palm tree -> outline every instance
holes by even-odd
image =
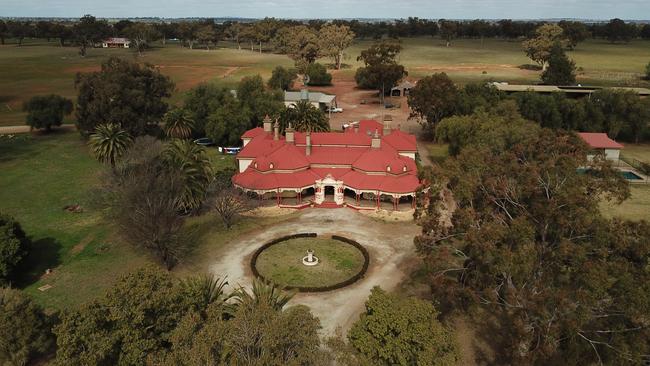
[[[183,290],[191,299],[195,301],[200,308],[199,310],[205,310],[209,305],[214,304],[227,308],[227,301],[234,296],[231,294],[226,294],[224,289],[228,284],[228,280],[208,275],[200,275],[202,276],[191,277],[181,282]]]
[[[109,163],[114,171],[116,164],[120,158],[126,151],[132,143],[132,137],[117,124],[111,123],[107,123],[98,126],[90,137],[89,144],[94,155],[97,160],[102,163]]]
[[[173,109],[166,113],[163,119],[165,126],[165,132],[168,137],[173,138],[186,139],[191,136],[194,126],[194,122],[187,111],[181,108]]]
[[[169,167],[175,170],[179,173],[184,184],[183,192],[180,199],[181,209],[187,211],[198,209],[202,204],[206,196],[208,187],[214,177],[214,172],[212,164],[203,147],[193,144],[191,141],[175,139],[168,145],[163,154],[164,160]]]
[[[254,279],[253,284],[252,293],[250,293],[242,287],[235,292],[234,297],[239,305],[245,304],[246,305],[258,305],[263,304],[268,306],[277,311],[281,311],[288,302],[292,299],[296,292],[288,292],[271,282],[265,282],[259,279]]]
[[[318,132],[323,131],[329,131],[330,128],[328,119],[324,112],[310,104],[308,101],[301,100],[295,104],[295,106],[287,108],[281,113],[280,118],[283,129],[287,127],[290,122],[297,131],[305,132],[306,131]]]

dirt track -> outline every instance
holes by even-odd
[[[356,283],[343,289],[319,294],[297,294],[290,304],[303,304],[309,306],[314,314],[320,318],[323,328],[322,334],[326,336],[333,335],[337,327],[341,327],[345,333],[364,308],[364,303],[374,285],[389,290],[393,289],[408,275],[402,270],[413,267],[410,263],[417,261],[413,239],[420,229],[413,222],[389,223],[370,218],[350,209],[305,209],[298,217],[279,224],[274,227],[251,233],[230,245],[209,268],[215,276],[227,276],[230,284],[234,286],[241,285],[249,287],[253,279],[249,264],[251,256],[256,249],[267,241],[280,236],[302,232],[314,232],[320,234],[338,234],[354,239],[366,247],[370,254],[370,265],[365,277]],[[297,257],[305,254],[296,252]]]

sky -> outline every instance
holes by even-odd
[[[443,18],[456,19],[505,19],[569,18],[592,19],[610,19],[616,17],[624,19],[650,19],[650,0],[400,0],[221,0],[0,0],[0,16],[9,17],[79,17],[85,14],[90,14],[99,17],[239,17],[262,18],[267,16],[282,18],[405,18],[411,16],[435,19]]]

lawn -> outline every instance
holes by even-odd
[[[258,256],[256,266],[260,274],[276,283],[287,286],[316,287],[330,286],[344,281],[354,276],[362,269],[364,261],[363,253],[354,246],[329,238],[300,238],[284,241],[267,248]],[[302,259],[309,249],[313,250],[315,256],[320,260],[316,266],[306,266],[302,264]]]
[[[75,133],[54,133],[50,135],[20,135],[10,140],[3,136],[0,141],[0,211],[14,216],[22,225],[35,244],[26,264],[21,281],[16,284],[34,297],[37,302],[49,308],[60,309],[74,307],[99,295],[120,276],[140,266],[155,262],[150,256],[121,242],[98,208],[92,202],[93,192],[98,183],[101,167],[90,155],[84,141]],[[209,263],[228,242],[250,230],[262,227],[287,218],[244,219],[227,232],[216,215],[208,214],[188,219],[184,234],[192,250],[175,271],[180,276],[205,272]],[[210,149],[210,155],[217,170],[234,165],[232,156],[215,155]],[[84,209],[82,213],[72,213],[63,209],[65,205],[78,204]],[[41,292],[38,288],[50,284],[50,289]],[[43,275],[48,268],[53,270],[51,274]]]
[[[636,184],[631,186],[631,197],[620,205],[609,202],[605,202],[601,203],[601,211],[605,217],[611,218],[615,217],[637,221],[642,220],[650,221],[650,184]]]
[[[156,65],[176,83],[176,90],[170,101],[175,104],[180,102],[185,92],[200,82],[210,82],[229,87],[233,86],[244,76],[259,74],[268,79],[275,65],[292,66],[292,62],[288,57],[267,52],[261,54],[247,49],[237,50],[228,42],[219,43],[220,48],[212,50],[182,48],[176,43],[158,44],[139,58],[132,49],[91,49],[85,58],[80,57],[76,47],[59,47],[55,41],[49,43],[43,40],[27,40],[22,48],[10,43],[0,47],[0,117],[0,126],[24,125],[24,114],[21,110],[22,103],[34,95],[50,93],[60,94],[69,98],[75,98],[74,80],[76,73],[98,70],[101,63],[110,56],[130,58]],[[494,80],[521,83],[539,82],[539,72],[518,68],[531,62],[522,51],[520,41],[488,39],[483,41],[470,39],[455,40],[449,48],[438,38],[423,37],[402,40],[403,50],[399,61],[404,64],[412,78],[419,78],[435,72],[446,72],[458,83],[485,80]],[[650,59],[650,41],[635,40],[629,44],[613,44],[600,40],[590,40],[579,45],[577,49],[568,53],[584,71],[579,74],[579,81],[584,84],[649,86],[648,82],[640,80],[639,76]],[[347,52],[348,56],[345,62],[351,66],[340,73],[344,76],[352,77],[357,67],[361,65],[356,59],[360,52],[372,44],[370,40],[356,42]],[[66,120],[67,124],[73,121],[71,115]],[[331,63],[330,59],[322,59],[323,63]]]
[[[625,143],[624,147],[621,151],[621,155],[630,158],[638,160],[647,164],[650,164],[650,144],[639,144]]]

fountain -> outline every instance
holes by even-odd
[[[319,260],[316,256],[313,255],[314,251],[310,249],[308,249],[307,254],[302,260],[303,265],[308,266],[314,266],[318,264]]]

